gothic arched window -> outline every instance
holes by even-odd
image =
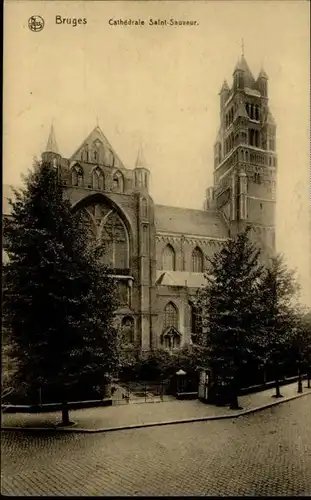
[[[178,332],[178,310],[176,306],[171,301],[165,306],[164,313],[164,320],[162,340],[161,341],[165,348],[170,349],[178,348],[180,345],[180,335]]]
[[[176,306],[171,302],[170,302],[165,306],[164,313],[164,330],[168,328],[168,327],[172,327],[176,329],[177,331],[178,327],[178,310]]]
[[[203,273],[203,262],[204,260],[202,250],[201,252],[200,248],[197,247],[193,250],[192,255],[192,272],[199,273]]]
[[[175,271],[175,252],[173,248],[169,243],[164,249],[163,251],[162,258],[162,266],[163,270],[171,271]]]
[[[93,204],[88,206],[83,210],[88,214],[89,218],[87,222],[92,222],[92,227],[95,232],[97,240],[102,244],[104,252],[103,259],[106,265],[117,270],[129,269],[129,237],[127,229],[123,221],[117,211],[103,203],[104,204]]]
[[[75,186],[79,186],[79,187],[83,185],[83,171],[82,167],[76,165],[72,168],[71,172],[72,180],[72,185]]]
[[[127,231],[123,222],[120,217],[116,212],[111,210],[107,215],[101,231],[101,239],[106,247],[105,260],[107,265],[109,265],[116,269],[121,269],[128,268],[128,238]]]
[[[81,160],[87,162],[89,161],[89,153],[87,147],[87,146],[82,150],[81,155]]]
[[[104,176],[102,171],[99,167],[95,167],[97,168],[93,170],[92,177],[92,185],[93,189],[98,190],[104,190]]]
[[[147,217],[148,215],[148,208],[147,201],[144,197],[141,201],[141,207],[142,217]]]
[[[124,185],[123,176],[121,172],[117,171],[113,176],[112,187],[113,191],[122,193],[124,188]]]

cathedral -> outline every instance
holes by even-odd
[[[276,125],[268,105],[268,76],[262,68],[256,80],[242,54],[234,70],[232,87],[225,80],[220,91],[220,123],[214,146],[214,183],[206,191],[203,211],[155,204],[149,192],[149,172],[141,149],[133,169],[126,168],[99,126],[92,131],[70,158],[64,158],[59,151],[52,126],[46,149],[42,154],[42,160],[54,164],[65,187],[74,211],[82,211],[87,236],[90,240],[101,239],[106,245],[106,262],[111,268],[119,289],[120,306],[117,312],[117,323],[124,331],[127,344],[144,350],[161,347],[172,350],[195,341],[200,325],[190,299],[204,283],[205,256],[211,256],[227,239],[241,231],[246,224],[251,226],[251,238],[261,247],[264,260],[275,251],[275,204],[277,159],[276,152]],[[3,204],[4,215],[8,215],[7,203]]]

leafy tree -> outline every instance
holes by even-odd
[[[307,313],[300,311],[298,311],[293,329],[292,342],[292,346],[295,358],[297,362],[298,368],[298,392],[302,392],[302,379],[301,377],[303,368],[305,367],[307,372],[307,387],[310,388],[311,370],[311,313]]]
[[[256,353],[260,360],[264,368],[270,363],[274,368],[276,384],[276,397],[281,397],[280,390],[281,364],[283,361],[292,344],[293,338],[299,315],[297,315],[297,308],[294,303],[293,299],[298,287],[292,270],[288,270],[281,256],[277,255],[271,259],[270,265],[265,269],[262,278],[259,291],[260,319],[260,327],[254,339]]]
[[[248,235],[249,227],[244,232],[239,234],[236,238],[228,240],[219,252],[215,253],[213,257],[208,259],[209,268],[206,274],[207,286],[198,293],[197,306],[202,312],[204,333],[203,343],[207,353],[207,360],[218,382],[229,384],[230,392],[231,408],[239,408],[238,398],[239,382],[238,378],[242,369],[249,359],[251,352],[251,338],[257,328],[258,294],[258,289],[263,267],[259,263],[260,252],[251,242]]]
[[[94,249],[89,245],[79,211],[73,215],[70,202],[66,197],[58,177],[58,172],[49,164],[37,164],[24,180],[25,186],[19,191],[15,190],[15,200],[10,200],[13,215],[4,222],[4,239],[9,260],[4,266],[3,306],[4,316],[4,325],[8,331],[13,357],[17,363],[15,386],[26,390],[48,392],[53,390],[62,401],[62,424],[69,425],[68,399],[74,388],[102,386],[105,374],[113,372],[118,364],[118,339],[113,326],[114,312],[117,306],[114,280],[108,276],[109,272],[102,259],[103,248],[100,244],[94,245]]]
[[[121,345],[119,357],[119,370],[118,375],[120,379],[129,381],[137,379],[139,374],[140,360],[140,353],[138,347],[131,347],[123,346],[121,341],[120,343]]]
[[[137,368],[138,374],[138,378],[142,380],[157,381],[165,379],[169,377],[171,373],[172,369],[172,361],[171,354],[167,350],[163,349],[152,349],[147,355],[143,353],[139,356],[139,362]]]

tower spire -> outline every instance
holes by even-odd
[[[242,37],[241,42],[241,55],[243,59],[244,57],[244,40]]]
[[[54,153],[59,154],[58,148],[55,135],[54,127],[52,122],[48,139],[46,148],[46,152],[50,152]]]

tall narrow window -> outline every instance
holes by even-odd
[[[72,175],[72,185],[75,186],[79,186],[79,187],[83,185],[83,171],[81,167],[79,166],[74,166],[72,169],[71,173]]]
[[[199,273],[203,273],[203,254],[199,247],[197,247],[193,250],[192,255],[192,272]]]
[[[147,201],[144,197],[141,201],[141,209],[142,217],[146,218],[148,215],[148,208]]]
[[[162,264],[163,270],[171,271],[175,271],[175,252],[172,246],[168,244],[164,249],[163,251],[162,260]]]
[[[149,250],[149,241],[148,226],[143,226],[143,250],[144,254],[148,254]]]
[[[170,301],[166,306],[164,310],[164,320],[163,333],[161,341],[165,348],[170,349],[178,348],[180,345],[180,335],[178,331],[178,311],[176,306]]]
[[[176,329],[177,331],[178,327],[178,311],[176,305],[171,302],[170,302],[165,306],[164,313],[164,329],[167,329],[168,327],[172,327]]]
[[[93,171],[92,178],[92,183],[93,189],[98,190],[103,190],[104,188],[104,178],[102,170],[98,167]]]
[[[87,146],[82,150],[81,155],[81,160],[87,162],[88,162],[89,158],[89,154],[88,151]]]
[[[113,191],[121,193],[123,192],[123,176],[121,172],[115,172],[115,173],[113,176]]]

